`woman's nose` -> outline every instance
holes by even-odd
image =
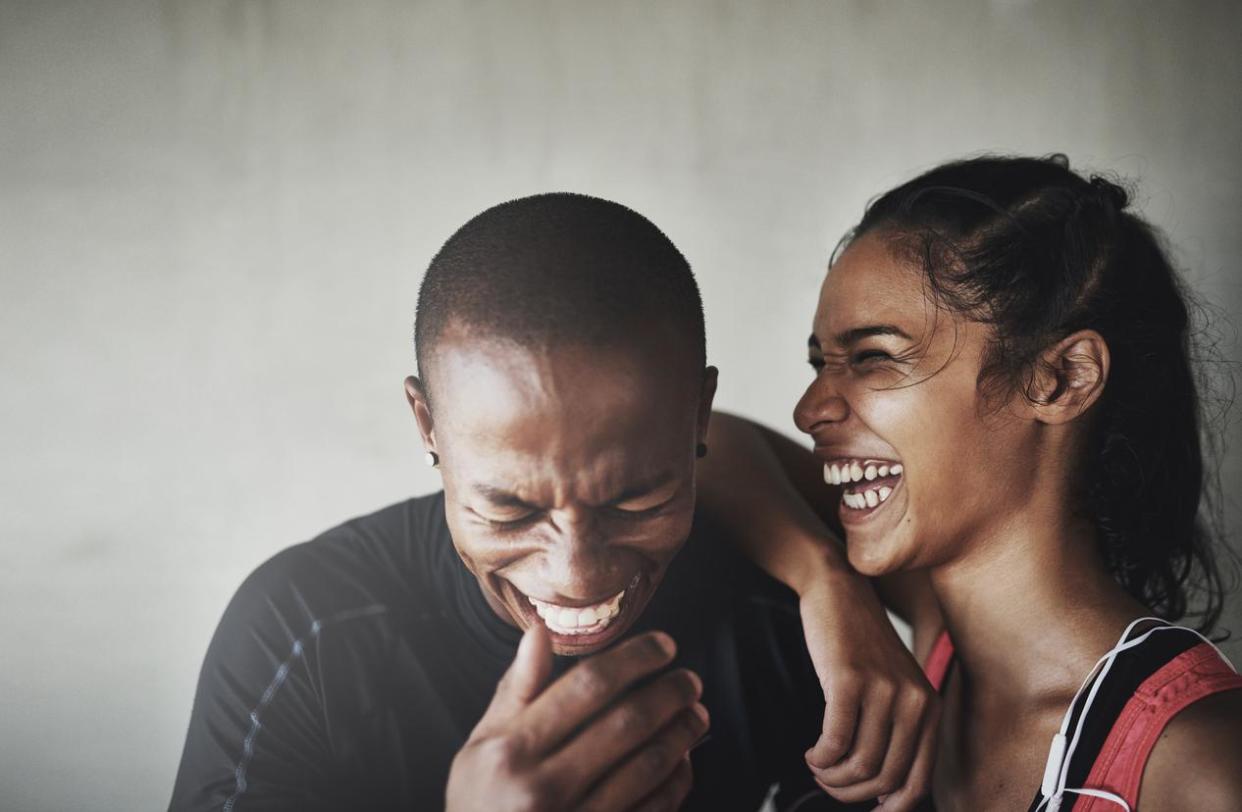
[[[820,374],[808,387],[796,405],[794,411],[794,421],[799,430],[809,435],[813,435],[819,430],[827,426],[841,423],[849,417],[850,411],[848,403],[835,386],[828,375]]]

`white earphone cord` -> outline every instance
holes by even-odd
[[[1041,788],[1042,799],[1036,808],[1036,812],[1058,812],[1065,792],[1101,798],[1112,802],[1131,812],[1131,807],[1123,798],[1105,790],[1085,788],[1070,788],[1066,786],[1069,766],[1079,741],[1087,714],[1102,684],[1118,654],[1140,644],[1156,632],[1178,629],[1189,631],[1211,646],[1216,652],[1233,670],[1237,670],[1232,663],[1216,645],[1195,630],[1167,624],[1162,618],[1144,617],[1132,621],[1123,632],[1117,644],[1099,659],[1073,698],[1063,718],[1060,730],[1053,738]],[[1091,687],[1067,748],[1066,735],[1074,706],[1089,683]],[[1164,624],[1151,629],[1133,640],[1126,639],[1137,624],[1146,621],[1154,621]]]

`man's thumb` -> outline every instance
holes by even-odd
[[[518,713],[542,691],[552,670],[552,659],[551,642],[546,628],[541,624],[533,624],[525,632],[520,642],[513,662],[502,678],[491,703],[480,724],[501,722],[510,719]]]

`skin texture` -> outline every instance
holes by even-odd
[[[904,465],[904,477],[887,502],[863,517],[841,506],[850,564],[870,576],[925,569],[941,616],[955,642],[959,659],[946,688],[932,792],[938,809],[1025,808],[1039,784],[1049,742],[1068,703],[1097,658],[1110,648],[1129,620],[1148,613],[1116,585],[1097,556],[1090,522],[1074,514],[1073,474],[1087,415],[1107,384],[1109,356],[1105,340],[1090,330],[1079,331],[1048,347],[1032,383],[1032,399],[979,386],[991,328],[940,310],[928,299],[921,270],[902,259],[883,233],[869,233],[856,240],[833,265],[822,288],[810,343],[810,360],[818,372],[795,410],[795,423],[815,440],[815,454],[825,461],[843,456],[891,459]],[[1242,758],[1242,717],[1233,703],[1225,733],[1191,717],[1180,718],[1159,746],[1141,792],[1169,801],[1149,808],[1195,808],[1184,779],[1170,786],[1157,763],[1195,764],[1207,779]],[[1199,732],[1219,746],[1201,753]],[[939,620],[915,615],[916,628]]]

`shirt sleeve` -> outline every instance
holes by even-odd
[[[338,807],[329,793],[333,784],[314,669],[309,659],[323,621],[315,617],[303,596],[288,576],[280,555],[257,569],[239,589],[228,606],[210,644],[200,674],[182,756],[169,810],[315,810]]]

